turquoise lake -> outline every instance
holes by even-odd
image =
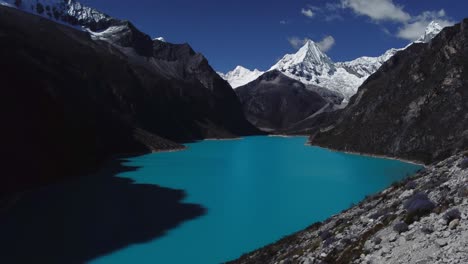
[[[237,258],[243,254],[273,242],[287,235],[300,230],[317,221],[321,221],[347,208],[353,203],[357,203],[369,194],[375,193],[418,170],[421,166],[393,160],[346,154],[315,147],[305,146],[306,137],[283,138],[279,137],[249,137],[240,140],[206,141],[188,144],[188,150],[176,152],[156,153],[129,159],[126,165],[139,166],[139,170],[118,174],[119,177],[134,179],[136,183],[153,184],[168,188],[184,190],[187,196],[184,202],[198,204],[206,208],[206,215],[184,222],[164,235],[146,243],[131,245],[107,255],[94,260],[90,263],[219,263]]]

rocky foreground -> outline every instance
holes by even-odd
[[[375,195],[368,197],[359,204],[321,223],[314,224],[305,230],[289,236],[273,244],[243,256],[232,263],[322,263],[413,263],[417,264],[432,263],[468,263],[468,153],[456,155],[427,167],[411,177]]]

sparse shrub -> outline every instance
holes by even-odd
[[[337,240],[335,238],[334,236],[332,236],[328,237],[327,239],[325,239],[323,243],[324,247],[327,247]]]
[[[382,241],[383,240],[379,237],[374,237],[372,241],[374,244],[379,245]]]
[[[426,215],[430,213],[436,206],[428,197],[425,193],[417,193],[404,202],[404,207],[407,211],[407,215],[405,217],[405,223],[410,224],[417,220],[421,217]]]
[[[326,230],[324,231],[319,232],[319,237],[324,241],[333,235],[332,234],[330,231]]]
[[[396,224],[395,224],[393,228],[393,230],[399,233],[401,233],[405,232],[409,230],[408,228],[408,224],[407,224],[404,222],[400,222]]]
[[[432,227],[428,225],[424,225],[421,229],[421,231],[425,234],[432,234],[434,231]]]
[[[404,206],[406,210],[410,213],[417,213],[421,216],[431,212],[435,207],[435,205],[428,197],[425,193],[416,193],[411,197],[407,200],[405,201]]]
[[[318,229],[322,224],[322,222],[316,222],[306,228],[306,230],[310,230],[309,231]]]
[[[461,214],[459,210],[457,209],[452,209],[448,211],[444,214],[444,218],[449,224],[452,220],[457,219],[461,219]]]
[[[458,191],[458,196],[461,198],[468,197],[468,184],[464,184],[466,185],[461,186]]]
[[[461,169],[465,169],[468,168],[468,158],[464,158],[460,163],[459,166]]]
[[[391,185],[392,187],[397,188],[402,187],[404,185],[403,182],[404,181],[394,181]]]
[[[382,209],[377,211],[377,212],[370,215],[369,218],[375,220],[379,219],[382,216],[384,216],[389,213],[389,210],[386,208]]]
[[[346,237],[342,239],[341,238],[341,243],[344,245],[348,245],[352,243],[352,240],[350,238]]]
[[[410,182],[406,183],[405,188],[409,190],[411,189],[415,189],[417,186],[417,184],[413,181],[408,181]]]

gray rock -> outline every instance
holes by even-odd
[[[395,242],[397,239],[397,234],[396,233],[392,233],[392,235],[391,233],[388,239],[389,242]]]
[[[445,238],[448,238],[450,235],[451,234],[450,231],[444,231],[442,236]]]
[[[449,224],[449,229],[454,230],[452,229],[456,229],[459,224],[460,220],[459,222],[459,219],[456,219],[452,220]]]
[[[381,250],[384,255],[385,253],[385,255],[390,253],[390,249],[387,247],[382,247],[382,250]]]
[[[440,247],[445,247],[447,244],[448,243],[446,239],[436,239],[435,243]]]

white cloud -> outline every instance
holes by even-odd
[[[430,22],[435,21],[439,23],[443,27],[453,25],[454,23],[447,15],[444,9],[437,11],[425,11],[417,16],[412,16],[404,10],[404,7],[396,4],[391,0],[341,0],[341,8],[350,8],[355,14],[367,16],[376,22],[383,21],[393,21],[401,24],[401,26],[395,35],[400,38],[412,41],[417,39],[424,34],[426,28]],[[385,33],[389,31],[384,28]]]
[[[327,36],[318,42],[316,42],[317,46],[324,52],[328,51],[333,47],[335,43],[335,39],[331,36]],[[308,40],[311,40],[309,38],[305,38],[291,37],[292,38],[288,38],[288,41],[293,48],[298,49],[304,45]]]
[[[360,15],[364,15],[369,17],[375,21],[389,21],[404,22],[408,21],[412,18],[408,13],[404,11],[402,6],[395,5],[392,0],[341,0],[342,6],[344,8],[349,8],[353,10],[356,14]]]
[[[324,38],[319,42],[317,44],[322,51],[325,52],[329,51],[334,45],[335,43],[335,39],[331,36],[327,36]]]
[[[307,17],[311,18],[316,14],[310,9],[306,9],[302,8],[301,11],[302,14]]]
[[[293,48],[297,49],[301,47],[306,43],[308,39],[307,38],[303,39],[296,37],[290,37],[292,38],[288,38],[288,41]]]
[[[283,20],[282,19],[279,23],[283,25],[287,24],[287,21]]]
[[[406,40],[413,41],[417,39],[424,34],[426,28],[430,22],[435,21],[439,23],[443,27],[451,26],[455,23],[446,17],[446,13],[444,9],[437,11],[426,11],[418,16],[414,17],[407,23],[400,27],[397,33],[398,37]]]
[[[326,9],[330,11],[336,11],[342,8],[342,4],[338,3],[326,3],[325,6]]]
[[[330,22],[337,20],[343,20],[343,17],[341,15],[337,14],[333,14],[325,16],[325,21]]]

